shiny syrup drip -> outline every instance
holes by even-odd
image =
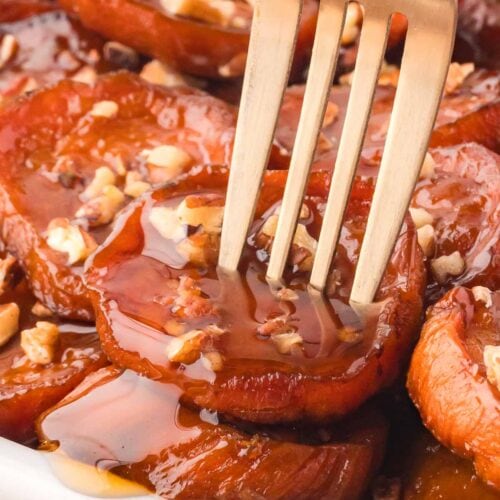
[[[57,473],[67,485],[82,491],[81,473],[88,479],[93,469],[95,477],[83,490],[87,493],[120,496],[132,492],[135,484],[121,482],[114,474],[126,480],[133,480],[168,498],[179,496],[185,498],[239,497],[245,492],[274,498],[288,490],[291,499],[294,491],[300,496],[312,486],[315,480],[325,481],[327,491],[336,485],[340,491],[359,490],[367,480],[366,459],[370,462],[384,439],[386,424],[375,411],[353,417],[350,423],[337,425],[330,430],[318,428],[297,432],[292,429],[260,429],[257,435],[254,429],[247,433],[219,422],[217,415],[206,411],[195,412],[182,407],[179,402],[180,392],[174,385],[158,383],[129,371],[120,372],[112,367],[93,374],[62,404],[47,413],[39,426],[39,433],[45,438],[43,448],[53,452],[46,455]],[[287,475],[291,471],[303,477],[289,490]],[[285,458],[289,469],[276,476],[276,468],[281,468]],[[338,469],[337,460],[342,461],[342,473]],[[92,483],[99,485],[97,492]],[[315,439],[316,446],[309,445]]]

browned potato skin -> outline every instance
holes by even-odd
[[[249,31],[245,29],[226,28],[168,14],[151,1],[131,0],[60,0],[61,6],[78,17],[84,25],[110,39],[119,41],[130,46],[138,51],[166,62],[179,71],[199,76],[220,79],[222,77],[218,70],[232,59],[247,52]],[[298,38],[293,72],[298,75],[306,63],[311,50],[315,31],[318,6],[316,0],[305,0],[300,30]],[[239,71],[232,76],[237,77],[243,74],[244,64]]]
[[[313,498],[335,500],[351,500],[360,498],[382,457],[387,433],[387,423],[380,413],[372,408],[360,411],[346,422],[323,428],[330,437],[322,442],[313,437],[317,430],[297,432],[289,429],[250,429],[243,431],[232,425],[202,421],[199,413],[179,406],[175,387],[143,379],[132,372],[121,373],[116,368],[107,368],[90,376],[64,400],[41,417],[37,425],[38,434],[43,446],[65,455],[93,466],[101,452],[118,463],[110,471],[140,484],[161,496],[192,499],[227,498],[233,499],[262,498],[276,500]],[[141,450],[139,461],[134,462],[135,447],[144,448],[144,442],[152,443],[151,450]],[[135,390],[131,392],[123,390],[120,379]],[[78,426],[80,417],[87,422],[83,432]],[[97,418],[88,423],[88,411],[93,411]],[[129,443],[125,452],[120,445],[124,442]],[[127,406],[127,417],[122,413]]]
[[[477,472],[484,481],[500,489],[500,392],[488,382],[482,360],[482,351],[487,344],[499,344],[498,310],[500,293],[495,293],[491,310],[486,309],[485,305],[475,301],[470,291],[464,288],[454,288],[431,309],[412,359],[407,384],[409,392],[421,415],[424,423],[440,442],[462,456],[473,460]]]

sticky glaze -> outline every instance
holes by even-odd
[[[2,156],[0,163],[0,211],[4,217],[2,235],[10,251],[19,258],[38,297],[62,316],[86,320],[92,318],[93,312],[81,280],[81,266],[66,266],[67,256],[48,247],[43,236],[50,221],[58,216],[73,219],[82,202],[79,196],[93,178],[96,168],[105,165],[113,169],[119,161],[128,170],[144,171],[146,167],[139,154],[142,150],[165,144],[175,145],[191,155],[194,163],[228,163],[235,122],[235,110],[230,106],[195,89],[165,89],[150,85],[133,75],[126,72],[105,76],[93,87],[69,81],[65,81],[10,105],[0,119],[0,149]],[[93,104],[103,100],[113,100],[119,105],[119,114],[114,118],[94,118],[88,115]],[[99,244],[110,232],[109,224],[88,230]],[[60,175],[68,170],[74,182],[65,186]],[[118,187],[123,188],[124,176],[118,180]]]
[[[243,498],[258,496],[269,498],[303,498],[307,497],[340,499],[357,498],[365,488],[383,449],[386,430],[384,421],[376,412],[370,411],[354,416],[348,424],[309,431],[278,430],[246,432],[219,422],[217,414],[191,411],[179,405],[180,392],[177,387],[152,381],[128,371],[121,374],[110,368],[90,377],[60,405],[43,416],[38,425],[39,434],[48,449],[55,450],[54,457],[47,456],[52,461],[62,456],[96,467],[100,474],[107,471],[137,482],[164,497],[187,498]]]
[[[341,238],[341,247],[334,265],[340,283],[336,286],[331,279],[329,301],[312,303],[305,286],[307,274],[289,271],[285,279],[300,298],[295,302],[279,301],[273,296],[264,280],[266,255],[251,243],[245,250],[240,282],[218,277],[213,266],[199,270],[190,265],[184,266],[167,240],[161,238],[149,221],[150,208],[175,202],[177,197],[200,192],[222,193],[228,178],[225,170],[213,169],[194,172],[178,185],[160,190],[133,207],[120,220],[113,234],[93,259],[87,277],[97,311],[98,326],[106,353],[120,366],[132,368],[153,378],[175,383],[184,390],[186,399],[204,407],[220,410],[247,420],[268,421],[340,416],[350,411],[394,377],[409,345],[419,316],[423,280],[421,255],[416,245],[413,226],[405,225],[378,296],[380,304],[369,318],[358,343],[350,344],[340,341],[337,336],[342,327],[356,325],[357,317],[347,304],[355,262],[369,205],[367,201],[371,188],[360,181]],[[207,369],[202,360],[186,365],[177,366],[168,362],[165,351],[172,338],[161,329],[170,318],[184,322],[186,332],[215,323],[228,331],[217,340],[217,348],[225,358],[224,368],[218,374]],[[289,355],[279,354],[273,342],[256,332],[266,321],[279,316],[286,317],[291,327],[298,330],[304,340],[304,349]],[[317,237],[327,181],[324,174],[316,174],[312,180],[307,201],[313,215],[307,226],[313,237]],[[257,213],[259,218],[279,201],[286,173],[274,172],[267,175]],[[202,302],[177,314],[173,305],[178,294],[179,278],[190,277],[201,290]]]

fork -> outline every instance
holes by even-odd
[[[350,304],[364,305],[373,301],[402,225],[425,155],[440,101],[451,57],[457,17],[456,0],[360,0],[364,15],[352,85],[323,221],[310,278],[310,287],[323,292],[338,241],[346,206],[359,159],[388,36],[391,17],[396,11],[406,16],[408,25],[400,76],[375,191],[351,291]],[[228,186],[218,267],[231,272],[236,271],[254,214],[260,186],[269,157],[279,112],[290,70],[303,0],[256,0],[248,55]],[[271,284],[280,284],[296,226],[334,74],[349,0],[321,0],[313,50],[300,119],[266,277]]]

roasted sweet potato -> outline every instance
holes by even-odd
[[[52,362],[44,365],[31,362],[20,345],[20,333],[16,334],[7,344],[0,348],[0,436],[24,443],[32,441],[35,437],[34,426],[35,419],[43,412],[61,400],[81,382],[87,374],[104,366],[108,362],[100,349],[98,336],[93,327],[63,322],[52,316],[38,316],[31,311],[36,302],[24,279],[18,283],[8,287],[0,297],[0,309],[6,304],[16,303],[20,310],[19,330],[32,329],[38,321],[50,322],[59,325],[59,341]]]
[[[496,72],[479,70],[467,77],[461,86],[445,95],[438,113],[435,129],[432,135],[430,145],[434,147],[455,145],[465,142],[476,142],[500,153],[500,141],[498,131],[500,124],[500,73]],[[395,89],[390,83],[394,75],[388,74],[384,85],[378,85],[360,162],[359,173],[363,175],[375,176],[380,160],[381,152],[384,145],[393,104]],[[350,90],[349,85],[333,86],[329,99],[330,103],[318,145],[314,165],[317,170],[333,168],[337,152]],[[304,86],[292,86],[286,92],[276,132],[276,143],[279,148],[279,154],[275,150],[273,158],[275,166],[287,167],[294,142],[303,98]]]
[[[430,277],[427,292],[427,299],[433,303],[447,290],[456,285],[471,286],[480,285],[495,289],[500,288],[500,156],[474,143],[447,148],[430,149],[434,165],[433,171],[419,181],[412,199],[412,207],[425,210],[424,214],[415,214],[415,220],[420,227],[429,224],[433,228],[429,236],[430,241],[425,241],[425,235],[421,235],[423,245],[428,247]],[[463,269],[451,270],[447,274],[447,264],[441,265],[443,256],[449,256],[458,252],[457,261],[463,260]]]
[[[245,2],[235,2],[235,4],[246,4],[245,15],[236,14],[235,18],[242,27],[231,26],[232,19],[213,20],[213,22],[205,22],[188,17],[175,15],[165,10],[157,0],[60,0],[62,7],[77,16],[85,26],[100,33],[105,37],[125,43],[138,51],[166,62],[178,71],[199,76],[214,78],[237,77],[242,75],[244,71],[251,15],[251,6]],[[298,75],[308,60],[314,37],[318,5],[315,0],[305,0],[300,30],[298,37],[293,74]]]
[[[89,378],[60,404],[46,413],[39,421],[38,431],[45,448],[58,449],[55,453],[102,469],[102,463],[111,472],[140,483],[157,494],[169,498],[203,498],[332,499],[355,499],[361,496],[383,452],[387,426],[380,414],[371,410],[351,417],[347,423],[299,434],[292,431],[282,432],[278,430],[247,433],[219,422],[216,415],[200,414],[180,406],[178,387],[152,381],[127,371],[122,374],[113,369],[104,369]]]
[[[168,89],[152,86],[132,74],[124,73],[104,76],[92,87],[81,83],[65,81],[17,101],[6,107],[0,118],[0,207],[1,235],[10,250],[19,260],[37,297],[61,316],[88,321],[94,315],[80,276],[85,255],[108,235],[115,211],[151,184],[161,182],[196,163],[228,163],[236,112],[232,107],[199,91],[188,89]],[[74,255],[75,245],[82,251]]]
[[[275,296],[264,279],[268,249],[272,241],[273,211],[279,204],[287,172],[275,171],[267,174],[254,228],[245,252],[240,281],[217,275],[215,267],[218,250],[217,221],[206,219],[198,229],[168,219],[174,213],[183,213],[195,227],[199,216],[220,217],[227,178],[227,170],[212,168],[201,171],[196,170],[178,183],[157,191],[136,204],[121,218],[113,235],[89,263],[86,281],[91,290],[104,350],[118,366],[131,368],[154,379],[175,383],[183,390],[187,402],[254,422],[269,422],[340,417],[350,412],[396,377],[413,340],[421,309],[421,294],[424,283],[422,256],[416,243],[415,230],[410,221],[406,222],[377,297],[379,303],[365,319],[363,327],[347,303],[373,185],[359,181],[356,186],[329,283],[329,301],[313,301],[308,293],[306,285],[328,184],[328,174],[316,173],[311,182],[301,225],[290,258],[286,279],[291,289]]]
[[[497,378],[495,385],[494,376],[498,374],[498,357],[487,362],[484,355],[485,349],[500,346],[500,325],[499,320],[500,292],[490,293],[484,289],[471,291],[460,287],[451,291],[430,310],[419,342],[413,356],[408,377],[408,390],[420,413],[424,423],[440,442],[464,457],[472,459],[479,476],[496,488],[500,488],[500,395]]]

